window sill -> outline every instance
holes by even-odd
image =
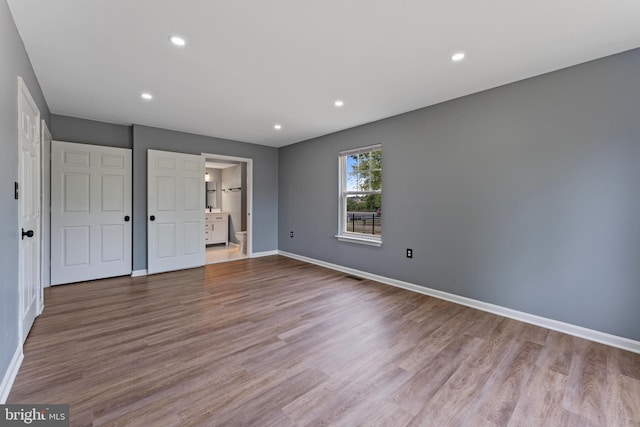
[[[382,240],[378,238],[370,238],[358,236],[350,235],[346,235],[335,235],[334,237],[340,241],[360,244],[379,247],[382,245]]]

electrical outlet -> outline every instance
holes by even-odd
[[[413,250],[409,248],[407,248],[406,251],[406,257],[408,258],[412,258],[413,256]]]
[[[290,231],[290,238],[293,238],[294,236],[294,232],[292,231]]]

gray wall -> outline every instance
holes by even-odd
[[[0,1],[0,142],[1,146],[0,165],[0,182],[2,186],[0,205],[0,381],[4,378],[15,350],[19,345],[18,312],[19,314],[18,253],[19,241],[18,204],[13,195],[13,182],[18,181],[17,116],[17,77],[21,75],[39,108],[42,118],[49,123],[49,111],[40,87],[12,18],[6,1]]]
[[[208,153],[249,158],[253,158],[253,210],[251,214],[253,218],[253,252],[271,251],[277,249],[278,202],[278,152],[276,148],[221,139],[143,126],[133,125],[133,248],[133,270],[147,269],[146,221],[147,149],[153,149],[195,154]]]
[[[58,140],[63,141],[124,148],[133,148],[133,135],[132,126],[120,125],[53,114],[51,116],[51,131],[54,140]]]
[[[330,135],[279,149],[279,249],[309,257],[421,285],[640,341],[640,126],[640,49],[627,52]],[[378,248],[337,241],[337,160],[339,151],[381,142],[383,150],[383,246]],[[414,248],[414,259],[405,258],[405,248]],[[289,238],[289,230],[295,231],[295,238]]]

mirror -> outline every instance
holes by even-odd
[[[207,209],[217,209],[217,183],[214,181],[207,181],[205,186],[206,192],[206,205],[205,205]]]

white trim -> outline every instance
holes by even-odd
[[[341,156],[351,155],[352,154],[365,152],[374,151],[377,149],[382,149],[382,143],[377,143],[379,144],[375,144],[368,146],[350,149],[342,151],[338,154]]]
[[[271,250],[273,251],[268,251],[256,252],[252,254],[251,254],[250,258],[256,258],[269,256],[278,255],[280,251],[276,250]]]
[[[367,245],[379,247],[382,245],[382,240],[378,238],[373,238],[360,237],[359,235],[344,234],[340,235],[333,236],[340,241]]]
[[[630,339],[543,317],[457,295],[402,281],[322,261],[283,251],[279,251],[280,255],[317,265],[356,276],[434,297],[520,321],[581,338],[618,348],[640,354],[640,341]]]
[[[133,270],[131,273],[131,277],[135,277],[144,276],[148,275],[148,270],[146,269],[141,269],[139,270]]]
[[[16,377],[18,373],[22,362],[24,358],[23,349],[21,345],[18,345],[6,372],[5,373],[2,379],[2,383],[0,385],[0,404],[5,404],[10,392]]]
[[[370,146],[353,149],[340,152],[338,159],[338,218],[337,222],[338,228],[337,233],[334,237],[341,241],[379,247],[382,245],[382,236],[368,235],[361,233],[348,232],[347,227],[348,220],[347,217],[347,197],[351,195],[368,194],[382,194],[382,190],[370,191],[347,191],[347,157],[352,154],[363,152],[372,152],[378,150],[382,150],[382,144],[376,144]]]

